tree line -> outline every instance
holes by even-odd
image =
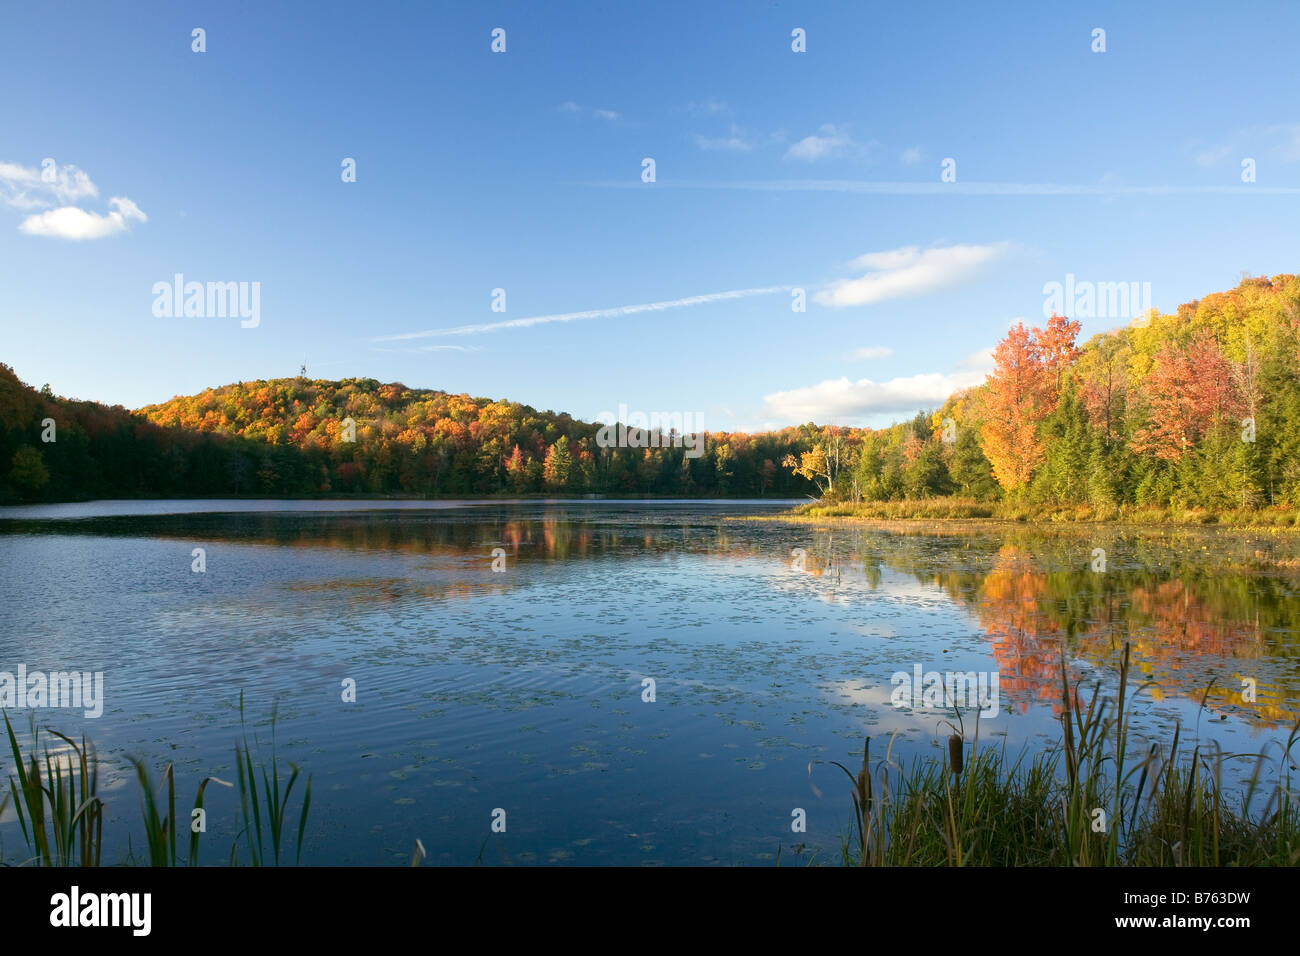
[[[1283,275],[1244,280],[1236,287],[1077,343],[1079,323],[1055,314],[1040,327],[1013,327],[994,349],[994,369],[984,384],[952,395],[943,406],[883,429],[806,425],[765,433],[707,433],[700,449],[651,440],[650,447],[600,447],[601,425],[515,403],[360,379],[329,381],[301,377],[236,383],[133,411],[54,395],[22,383],[12,368],[0,364],[0,495],[7,501],[69,500],[104,497],[395,495],[430,496],[621,494],[696,497],[816,497],[844,502],[946,497],[1062,504],[1239,507],[1300,504],[1300,278]]]

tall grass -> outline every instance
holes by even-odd
[[[1139,525],[1214,525],[1233,528],[1284,529],[1300,527],[1300,513],[1289,507],[1267,507],[1212,510],[1200,507],[1037,503],[1013,499],[986,501],[957,497],[940,497],[879,501],[837,501],[829,498],[802,504],[794,508],[787,517],[820,519],[836,517],[870,521],[991,519],[1001,521],[1068,523],[1102,523],[1114,522]]]
[[[301,773],[296,765],[289,763],[290,773],[282,790],[275,746],[275,728],[278,710],[273,706],[271,725],[272,739],[269,776],[266,763],[259,759],[256,769],[244,722],[244,702],[241,690],[240,703],[240,716],[243,733],[242,745],[236,745],[236,760],[241,810],[250,858],[253,866],[265,865],[264,831],[257,783],[258,769],[262,779],[261,797],[266,803],[266,832],[270,838],[274,863],[278,867],[284,838],[285,816],[294,786]],[[300,860],[303,838],[311,800],[311,777],[307,776],[297,830],[295,863]]]
[[[892,749],[872,768],[869,739],[858,775],[836,764],[849,778],[853,815],[841,852],[843,863],[859,866],[1293,866],[1300,862],[1300,810],[1292,790],[1293,752],[1300,739],[1300,723],[1292,731],[1280,755],[1277,778],[1270,788],[1263,785],[1267,753],[1257,754],[1243,793],[1231,798],[1222,776],[1226,762],[1241,757],[1197,746],[1188,757],[1179,759],[1180,730],[1175,730],[1167,755],[1155,744],[1139,759],[1130,761],[1128,717],[1132,699],[1145,685],[1129,692],[1130,651],[1126,643],[1121,665],[1119,695],[1113,703],[1103,698],[1099,684],[1085,706],[1068,682],[1062,660],[1061,741],[1027,761],[1024,755],[1011,760],[1005,750],[979,750],[977,730],[969,745],[960,727],[954,727],[947,761],[931,758],[903,767],[891,758]]]
[[[143,761],[131,759],[142,795],[142,809],[149,862],[151,866],[178,866],[177,835],[180,825],[176,817],[174,765],[168,764],[163,773],[167,796],[167,814],[160,815],[147,767]],[[195,813],[191,813],[189,852],[186,861],[189,866],[197,866],[201,830],[195,828]],[[207,777],[199,784],[193,810],[203,812],[204,793],[208,784],[213,782],[230,788],[231,784],[214,777]]]
[[[32,855],[29,861],[48,866],[99,866],[102,846],[103,802],[98,796],[98,757],[82,737],[81,746],[65,735],[50,731],[68,746],[75,759],[64,764],[63,756],[67,751],[53,752],[46,746],[43,763],[38,757],[39,732],[33,724],[31,752],[25,761],[7,714],[4,718],[17,776],[10,778],[10,795],[5,804],[12,800],[24,839]]]
[[[6,714],[4,718],[17,773],[0,803],[0,814],[12,801],[29,856],[22,862],[45,866],[100,866],[103,837],[104,802],[98,795],[98,758],[83,737],[80,745],[65,735],[50,731],[71,749],[53,752],[47,747],[41,760],[39,732],[33,724],[31,752],[24,754]],[[240,836],[246,838],[249,862],[254,866],[280,865],[282,852],[287,850],[287,814],[301,770],[291,762],[283,784],[275,744],[276,708],[271,713],[272,744],[269,759],[262,759],[248,742],[242,691],[239,712],[243,739],[235,747],[242,828],[232,846],[229,861],[232,866],[238,862],[236,850]],[[177,818],[175,768],[169,763],[163,770],[159,787],[154,785],[145,761],[130,757],[141,796],[145,857],[149,866],[197,865],[202,831],[196,820],[205,814],[204,799],[208,785],[234,786],[212,775],[203,779],[197,789],[188,824]],[[300,860],[311,801],[311,776],[305,778],[294,841],[295,863]],[[178,833],[186,827],[189,831],[188,856],[179,855]]]

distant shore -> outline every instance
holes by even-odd
[[[1300,531],[1300,508],[1271,507],[1221,510],[1150,506],[1033,505],[1008,501],[992,502],[940,498],[856,503],[814,502],[804,504],[778,516],[754,516],[760,520],[775,520],[904,526],[927,522],[945,525],[969,525],[986,527],[1001,524],[1017,524],[1038,526],[1097,525],[1157,527],[1212,527],[1248,531]]]

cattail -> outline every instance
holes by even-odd
[[[949,759],[954,774],[959,777],[962,772],[963,768],[963,742],[962,737],[955,733],[950,736],[948,741]]]

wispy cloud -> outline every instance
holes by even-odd
[[[692,101],[685,107],[688,113],[698,116],[706,116],[724,114],[730,111],[728,106],[725,102],[712,98],[700,102]]]
[[[482,351],[482,349],[472,346],[444,345],[428,345],[405,348],[388,348],[372,346],[371,351],[394,353],[423,353],[449,351],[465,353],[473,353]]]
[[[1207,167],[1217,165],[1237,150],[1229,142],[1206,148],[1197,153],[1195,160],[1198,165]]]
[[[614,121],[620,119],[620,113],[613,110],[601,108],[595,108],[590,111],[591,115],[599,119],[610,121]],[[566,101],[557,108],[559,112],[569,114],[579,114],[585,112],[584,108],[579,104],[573,101]]]
[[[785,159],[797,159],[811,162],[843,155],[856,145],[845,127],[825,123],[819,130],[818,134],[807,136],[790,146],[785,155]]]
[[[56,204],[68,204],[98,195],[98,190],[87,174],[74,165],[58,166],[48,159],[41,169],[0,161],[0,201],[15,208],[26,210],[46,207]]]
[[[859,425],[876,415],[913,413],[923,408],[937,408],[955,392],[984,382],[984,373],[975,371],[960,371],[947,374],[925,373],[878,382],[867,379],[852,381],[845,377],[823,381],[811,386],[773,393],[764,397],[764,412],[775,419],[787,423],[815,422]]]
[[[660,177],[656,188],[793,192],[835,192],[896,195],[932,195],[944,193],[961,196],[1090,196],[1109,197],[1125,195],[1159,196],[1168,195],[1225,194],[1248,195],[1300,195],[1300,186],[1269,186],[1254,184],[1202,186],[1154,185],[1124,186],[1110,180],[1095,184],[962,182],[954,183],[847,180],[822,180],[800,179],[720,181],[667,179]],[[590,181],[583,183],[589,187],[623,189],[645,189],[638,178]]]
[[[900,155],[900,162],[905,165],[915,165],[923,160],[923,152],[920,146],[914,146],[903,150]]]
[[[148,219],[135,203],[126,197],[113,197],[109,200],[110,212],[103,214],[85,210],[73,204],[98,195],[98,189],[85,172],[73,165],[59,166],[48,159],[40,169],[7,162],[0,162],[0,202],[30,214],[19,225],[20,230],[29,235],[76,240],[96,239],[126,231],[132,221],[144,222]]]
[[[544,315],[494,322],[375,337],[371,341],[396,341],[445,336],[472,335],[518,328],[525,328],[546,324],[605,318],[615,318],[649,312],[663,311],[697,305],[790,291],[793,286],[773,286],[769,287],[732,290],[657,302],[585,311]]]
[[[956,285],[976,277],[981,267],[1005,255],[1012,246],[1007,241],[986,245],[957,245],[923,250],[915,246],[865,254],[850,262],[849,268],[867,273],[858,278],[837,280],[814,295],[814,302],[833,307],[841,307],[870,304],[892,299],[921,295]]]
[[[892,348],[885,346],[873,346],[869,347],[858,348],[847,354],[847,357],[853,360],[870,360],[893,357],[894,353]]]
[[[711,138],[696,134],[695,138],[697,145],[705,151],[727,150],[732,151],[750,151],[753,145],[741,128],[732,123],[729,136]]]
[[[1208,167],[1215,166],[1231,158],[1235,162],[1248,157],[1258,158],[1267,157],[1283,163],[1300,162],[1300,122],[1255,126],[1236,131],[1223,141],[1198,149],[1194,159],[1198,165]]]

